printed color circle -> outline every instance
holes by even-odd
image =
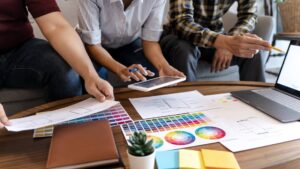
[[[157,149],[163,146],[164,141],[159,137],[155,136],[149,136],[147,137],[149,141],[150,140],[152,139],[153,140],[153,144],[152,144],[155,149]]]
[[[219,128],[210,126],[205,126],[207,127],[201,127],[197,129],[196,130],[195,132],[198,137],[209,140],[214,140],[223,138],[226,134],[225,131]]]
[[[194,135],[188,132],[184,131],[172,131],[174,132],[170,132],[165,136],[165,140],[171,144],[178,145],[185,145],[193,143],[195,140],[196,139]]]

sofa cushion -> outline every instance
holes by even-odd
[[[0,102],[2,103],[14,101],[14,102],[16,101],[33,100],[43,98],[47,97],[46,96],[46,90],[42,89],[5,89],[5,88],[0,90]]]
[[[44,89],[1,89],[0,92],[0,103],[2,103],[4,107],[7,114],[10,115],[17,112],[40,105],[47,102],[46,101],[47,95],[47,91]]]
[[[197,71],[197,77],[198,81],[210,80],[215,81],[223,81],[221,80],[230,81],[238,81],[240,77],[239,76],[239,67],[237,66],[231,66],[227,69],[223,71],[215,73],[210,72],[211,68],[211,64],[207,62],[201,62],[198,64]]]

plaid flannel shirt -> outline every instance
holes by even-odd
[[[219,34],[224,34],[224,30],[222,18],[223,16],[229,9],[233,4],[236,1],[238,2],[238,20],[234,27],[227,33],[230,35],[236,35],[253,31],[255,27],[257,17],[256,13],[257,11],[257,7],[256,0],[175,0],[170,0],[170,21],[166,28],[169,33],[173,33],[182,38],[192,42],[195,45],[201,47],[212,47],[216,39]]]

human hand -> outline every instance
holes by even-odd
[[[5,126],[10,125],[9,121],[6,115],[3,107],[1,103],[0,106],[0,128],[3,128]]]
[[[214,47],[218,49],[225,49],[232,53],[234,55],[240,57],[247,58],[251,58],[260,50],[264,50],[269,51],[271,50],[271,46],[269,42],[263,40],[257,36],[252,34],[243,34],[245,35],[229,36],[223,35],[219,35],[215,42]]]
[[[217,49],[215,54],[213,60],[211,68],[211,72],[216,72],[214,73],[225,70],[226,69],[230,66],[233,56],[234,55],[227,50],[223,49]]]
[[[98,101],[103,102],[106,100],[114,100],[114,98],[113,87],[106,81],[102,79],[96,74],[95,75],[88,77],[90,78],[85,79],[85,87],[88,93],[96,98]]]
[[[246,36],[254,38],[260,40],[264,40],[262,38],[256,35],[257,34],[245,33],[247,34],[243,34],[243,36]]]
[[[159,76],[168,76],[181,77],[185,77],[185,76],[184,74],[173,67],[169,65],[167,66],[162,67],[159,71]]]
[[[145,77],[152,77],[156,74],[148,70],[141,65],[139,64],[134,64],[130,66],[126,68],[127,67],[122,68],[121,70],[117,72],[118,76],[125,82],[130,82],[132,78],[137,81],[143,80],[141,81],[144,81],[148,79]]]

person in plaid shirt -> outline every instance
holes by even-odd
[[[255,27],[257,17],[256,12],[256,0],[171,0],[170,1],[169,23],[165,27],[165,32],[160,42],[164,53],[169,63],[187,75],[187,80],[192,81],[196,80],[197,67],[199,60],[205,60],[212,63],[211,72],[217,72],[225,70],[231,65],[238,65],[240,68],[240,80],[265,81],[263,63],[262,59],[256,55],[259,50],[270,50],[271,46],[268,42],[251,33]],[[234,27],[225,35],[222,18],[235,1],[238,1],[238,20]]]

